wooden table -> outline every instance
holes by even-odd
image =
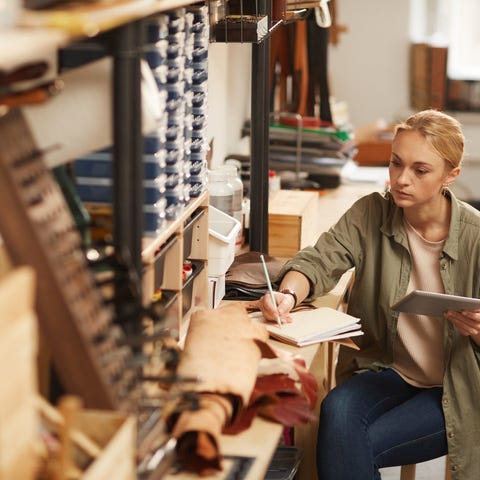
[[[257,417],[250,428],[246,431],[234,436],[223,435],[220,439],[220,450],[223,455],[239,455],[255,458],[244,480],[263,480],[273,455],[281,439],[283,429],[282,425]],[[303,347],[295,347],[270,339],[272,345],[303,357],[310,371],[316,376],[318,383],[318,398],[315,410],[318,418],[321,402],[328,390],[332,387],[336,356],[336,343],[329,342]],[[326,230],[337,221],[341,214],[353,204],[360,197],[378,189],[377,185],[362,183],[358,184],[343,185],[318,197],[317,224],[316,231],[310,242],[314,242],[319,233]],[[307,424],[295,427],[294,432],[295,445],[303,449],[303,458],[296,476],[296,480],[316,480],[316,441],[318,426],[318,420]],[[314,303],[318,307],[342,308],[344,298],[353,278],[353,270],[345,273],[334,289],[323,296],[316,299]],[[194,475],[183,475],[168,476],[166,480],[188,480],[198,478]],[[228,470],[212,477],[206,477],[210,480],[224,479]]]
[[[223,456],[240,456],[253,457],[254,460],[244,480],[260,480],[264,478],[272,457],[281,439],[283,426],[277,423],[256,417],[249,429],[237,435],[221,435],[219,448]],[[335,344],[329,342],[303,347],[297,347],[285,344],[272,339],[268,341],[274,346],[303,357],[310,371],[316,376],[318,383],[318,398],[315,410],[317,417],[322,399],[332,383],[335,358]],[[301,480],[314,480],[316,475],[315,456],[316,438],[318,426],[318,421],[295,427],[294,431],[295,445],[303,449],[303,458],[296,479]],[[334,289],[314,302],[316,306],[321,307],[341,308],[343,304],[343,298],[350,284],[353,275],[350,270],[341,279]],[[200,478],[192,474],[167,475],[165,480],[191,480]],[[228,460],[225,472],[220,472],[216,475],[205,477],[209,480],[223,480],[228,473]]]

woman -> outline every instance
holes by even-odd
[[[458,200],[448,188],[459,174],[465,140],[460,125],[454,118],[435,110],[427,110],[413,115],[397,126],[389,168],[390,191],[383,195],[374,193],[357,201],[328,232],[322,234],[314,247],[306,247],[284,266],[279,277],[279,290],[275,297],[283,321],[289,321],[289,311],[299,302],[312,299],[329,291],[347,269],[355,266],[355,281],[350,294],[348,312],[361,319],[364,336],[354,338],[361,351],[341,347],[336,371],[337,385],[322,402],[317,449],[318,480],[380,480],[379,468],[421,462],[448,454],[453,480],[474,480],[480,470],[480,322],[480,311],[446,312],[443,319],[395,312],[390,307],[412,289],[417,289],[480,298],[480,212]],[[274,320],[275,313],[268,294],[260,302],[265,317]]]

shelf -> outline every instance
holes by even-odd
[[[151,263],[153,260],[157,251],[169,238],[172,235],[181,228],[183,228],[183,222],[199,207],[203,205],[208,205],[208,192],[203,192],[199,197],[192,199],[186,207],[184,212],[180,218],[172,221],[168,221],[164,229],[160,232],[158,236],[154,238],[149,237],[145,237],[142,242],[142,262],[145,264]]]
[[[60,30],[50,29],[12,29],[0,31],[0,44],[9,48],[3,48],[0,52],[0,69],[5,70],[9,70],[19,65],[37,60],[42,59],[46,56],[57,52],[55,51],[69,43],[69,36],[64,32]]]
[[[32,10],[22,9],[18,23],[18,28],[0,31],[0,45],[8,45],[8,49],[4,47],[0,53],[0,69],[10,69],[18,65],[42,58],[79,39],[93,37],[102,33],[154,14],[178,8],[189,6],[198,2],[183,0],[115,0],[108,2],[94,2],[82,5],[65,3],[60,6],[46,10]]]
[[[213,31],[213,35],[216,42],[235,43],[260,43],[269,32],[268,23],[268,17],[265,15],[228,15],[218,21],[215,25]]]
[[[91,37],[133,21],[139,20],[153,14],[192,5],[196,1],[178,0],[132,0],[126,1],[115,0],[108,2],[96,2],[80,5],[76,3],[64,3],[58,7],[45,10],[23,10],[19,22],[22,27],[60,28],[73,37]]]

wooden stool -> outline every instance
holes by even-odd
[[[405,465],[401,466],[401,471],[400,480],[415,480],[416,467],[415,463],[410,465]]]
[[[401,466],[401,471],[400,480],[415,480],[416,469],[416,465],[414,464],[410,464],[412,465],[405,465]],[[446,459],[445,472],[445,480],[451,480],[450,470],[449,465],[449,459],[447,455]]]

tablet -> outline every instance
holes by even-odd
[[[480,299],[453,295],[430,292],[418,290],[414,290],[400,300],[391,307],[393,310],[420,315],[426,315],[434,317],[442,317],[444,312],[447,310],[461,311],[459,310],[475,310],[480,309]]]

